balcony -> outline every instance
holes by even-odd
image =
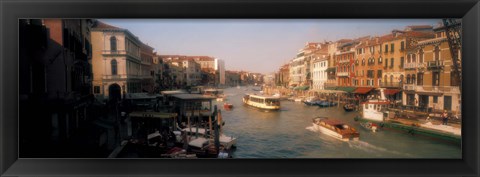
[[[408,69],[423,68],[425,66],[424,63],[405,63],[404,65],[404,69]]]
[[[143,78],[139,75],[131,75],[121,74],[119,75],[104,75],[103,74],[102,79],[107,80],[117,80],[134,79],[139,79]]]
[[[403,90],[413,90],[411,91],[415,90],[416,86],[415,84],[404,84],[403,86]]]
[[[126,50],[102,50],[102,54],[105,55],[123,55],[127,54]]]
[[[380,82],[380,87],[391,88],[402,88],[402,86],[403,84],[399,82]]]
[[[430,61],[427,63],[427,67],[430,69],[441,69],[444,65],[443,61],[439,60],[434,60],[436,61]]]
[[[420,92],[424,92],[441,93],[455,93],[459,94],[460,92],[459,86],[427,86],[423,85],[425,86],[417,86],[415,89],[415,91]]]
[[[339,60],[338,63],[349,63],[351,61],[348,59],[344,60]]]
[[[337,76],[340,77],[348,77],[349,76],[349,72],[337,72]]]

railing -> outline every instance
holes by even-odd
[[[415,84],[404,84],[403,87],[404,90],[415,90],[416,86],[415,88]]]
[[[103,74],[102,79],[110,80],[121,79],[133,78],[134,79],[139,79],[144,78],[140,75],[133,75],[122,74],[118,75],[104,75]]]
[[[349,72],[337,72],[337,76],[341,77],[344,76],[349,76]]]
[[[380,82],[380,87],[390,87],[397,88],[401,88],[403,84],[399,82]]]
[[[460,93],[460,91],[459,86],[429,86],[423,85],[425,86],[416,86],[415,91],[420,92],[439,92],[443,93],[447,92],[456,93]]]
[[[427,68],[439,68],[444,66],[444,65],[443,61],[437,60],[433,61],[429,61],[427,66],[429,67]]]
[[[411,62],[413,63],[405,63],[404,65],[404,69],[408,69],[421,68],[425,66],[424,63],[417,63]]]
[[[351,61],[348,59],[346,60],[340,60],[337,62],[342,63],[349,63]]]
[[[121,55],[127,54],[126,50],[102,50],[102,54],[107,55],[114,55],[123,54]]]

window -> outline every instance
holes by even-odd
[[[438,103],[438,96],[433,96],[433,103]]]
[[[410,84],[411,80],[411,77],[409,73],[407,76],[407,82],[405,83]]]
[[[117,75],[117,62],[114,58],[112,61],[111,59],[111,69],[112,75]]]
[[[410,79],[412,79],[411,84],[415,84],[416,82],[416,78],[415,74],[412,74],[412,78]]]
[[[385,65],[385,69],[388,65],[388,59],[386,59]]]
[[[95,94],[99,94],[100,92],[100,86],[94,86],[94,92]]]
[[[438,46],[436,46],[434,50],[434,60],[439,60],[440,58],[440,50]]]
[[[377,70],[377,78],[381,78],[382,76],[382,70]]]
[[[415,63],[416,61],[416,54],[412,54],[412,62]]]
[[[391,68],[393,68],[394,62],[394,58],[391,58],[390,64],[391,62],[390,67]]]
[[[404,64],[404,57],[399,58],[401,59],[400,64],[400,68],[403,68]]]
[[[439,82],[440,78],[439,79],[440,73],[438,72],[433,72],[432,75],[432,86],[439,86]]]
[[[417,76],[418,77],[417,80],[417,85],[423,85],[423,73],[418,73]]]
[[[404,41],[401,42],[401,47],[400,51],[404,51],[404,46],[405,48]]]
[[[380,57],[379,56],[378,63],[382,63],[382,58]]]
[[[389,52],[388,51],[388,44],[385,44],[385,53]]]
[[[394,44],[392,42],[390,52],[394,52]]]
[[[112,36],[110,39],[110,47],[112,51],[116,51],[117,49],[117,40],[115,36]]]
[[[419,52],[419,62],[422,63],[423,63],[423,59],[424,55],[423,49],[420,49]]]

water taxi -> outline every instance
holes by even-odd
[[[280,108],[280,101],[278,97],[264,96],[258,95],[254,95],[248,94],[243,97],[243,102],[246,104],[257,108],[269,110],[279,110]]]
[[[343,141],[356,140],[360,139],[359,138],[359,133],[352,127],[340,121],[333,119],[329,119],[325,117],[315,117],[317,118],[313,118],[313,126],[322,133]]]

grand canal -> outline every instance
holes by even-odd
[[[233,109],[229,111],[223,109],[222,102],[217,103],[222,110],[223,116],[226,123],[223,132],[228,135],[233,136],[238,138],[237,147],[233,154],[234,158],[443,158],[461,158],[461,146],[438,140],[415,136],[402,132],[387,130],[381,131],[374,133],[366,130],[352,119],[359,113],[355,112],[346,112],[340,107],[320,108],[316,106],[307,106],[302,103],[287,101],[281,101],[282,109],[279,111],[267,112],[247,106],[242,103],[242,96],[246,93],[253,93],[251,88],[245,91],[245,86],[241,88],[229,88],[224,90],[225,95],[227,95],[227,102],[234,105]],[[316,116],[325,116],[340,119],[357,129],[360,134],[360,141],[344,142],[312,130],[312,118]]]

